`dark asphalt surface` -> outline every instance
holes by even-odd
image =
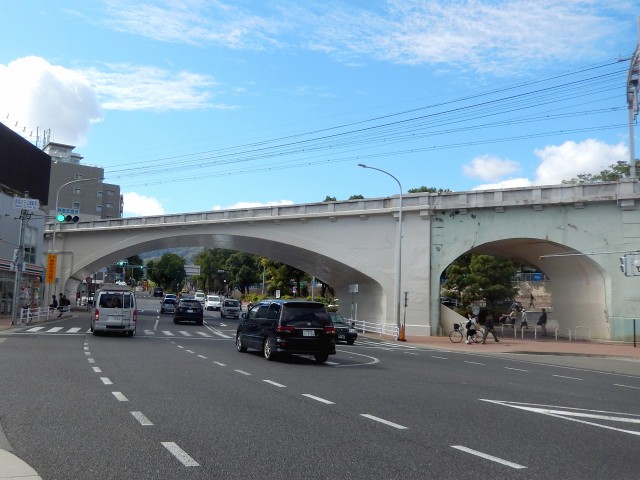
[[[479,479],[569,479],[638,478],[635,456],[640,444],[640,370],[636,361],[600,356],[533,355],[514,348],[506,352],[454,349],[445,344],[405,343],[361,336],[354,346],[339,345],[337,354],[322,366],[303,356],[268,363],[258,352],[237,353],[232,338],[238,320],[222,320],[209,311],[206,327],[172,324],[170,315],[141,314],[138,335],[133,338],[87,335],[88,313],[54,323],[64,328],[59,333],[27,332],[29,327],[0,331],[0,423],[12,452],[33,467],[43,479],[195,479],[259,477],[269,479]],[[157,302],[141,299],[141,308],[153,307]],[[82,327],[78,333],[66,333],[71,327]]]

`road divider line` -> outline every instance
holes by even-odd
[[[111,385],[113,384],[111,380],[107,377],[100,377],[101,381],[106,385]]]
[[[449,358],[447,357],[443,357],[432,355],[431,358],[441,359],[445,360]]]
[[[484,363],[471,361],[464,361],[464,363],[479,365],[485,365]]]
[[[172,455],[185,466],[190,467],[195,466],[199,466],[201,465],[197,462],[183,450],[174,442],[160,442]]]
[[[573,380],[582,381],[583,379],[575,377],[564,376],[560,375],[554,375],[556,374],[552,375],[552,376],[560,378],[569,379]]]
[[[220,366],[224,367],[227,365],[223,363],[218,361],[214,361],[213,363]]]
[[[475,450],[459,445],[453,445],[452,448],[486,459],[515,469],[525,469],[528,467],[512,462]]]
[[[528,374],[529,370],[516,368],[510,367],[505,367],[503,368],[516,371],[527,372]]]
[[[392,427],[398,429],[407,429],[408,427],[389,421],[369,414],[359,414],[362,416],[366,418],[368,418],[372,420]]]
[[[153,426],[153,424],[142,412],[138,411],[132,411],[131,414],[142,426]]]
[[[207,359],[207,357],[203,355],[200,354],[196,355],[200,358],[205,359]]]
[[[286,386],[282,384],[278,383],[277,382],[265,379],[263,379],[263,382],[270,384],[274,386],[282,388],[286,388]]]
[[[112,393],[116,399],[122,402],[127,402],[128,400],[125,395],[120,392],[116,391],[117,392],[112,392]]]
[[[91,358],[87,358],[89,364],[90,363],[95,363],[95,359]]]
[[[634,386],[625,385],[621,384],[614,384],[614,386],[622,387],[627,388],[636,389],[640,389],[640,387]]]
[[[251,373],[241,370],[237,369],[233,370],[241,374],[248,376],[252,375]]]
[[[192,354],[196,353],[194,351],[188,349],[185,351]]]
[[[336,403],[311,394],[301,394],[306,397],[317,401],[322,403],[329,404],[334,404]]]
[[[93,371],[96,373],[102,373],[102,371],[100,367],[92,367]]]

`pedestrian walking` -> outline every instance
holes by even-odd
[[[535,299],[532,293],[530,293],[530,301],[528,307],[531,308],[535,308]]]
[[[541,326],[542,336],[547,336],[546,324],[547,322],[547,314],[545,308],[542,308],[542,312],[538,320],[537,325]]]
[[[498,344],[499,340],[495,331],[494,319],[492,315],[490,314],[485,318],[484,331],[482,340],[482,344],[485,344],[488,335],[490,332],[493,336],[495,342]]]
[[[49,303],[50,313],[51,313],[56,310],[58,306],[58,302],[55,295],[52,295],[52,301],[50,305]]]
[[[521,323],[520,327],[529,329],[528,328],[527,313],[525,309],[523,307],[521,314]]]
[[[475,341],[475,336],[477,332],[476,327],[475,316],[474,318],[473,314],[469,314],[468,317],[468,321],[465,326],[465,327],[467,331],[467,339],[465,343],[468,344],[473,344]]]

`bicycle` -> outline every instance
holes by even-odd
[[[465,329],[459,323],[454,323],[454,329],[449,334],[449,338],[451,342],[455,343],[459,343],[466,338],[464,331]],[[480,329],[476,329],[476,333],[472,339],[474,343],[482,343],[482,332]]]

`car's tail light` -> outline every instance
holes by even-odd
[[[295,332],[295,327],[293,326],[285,326],[279,325],[277,326],[276,327],[276,332],[280,333],[284,333],[286,332],[291,333]]]
[[[335,334],[335,328],[332,326],[325,326],[323,330],[324,334],[333,335]]]
[[[99,310],[97,307],[95,310],[95,322],[98,322],[99,320]]]
[[[133,314],[133,321],[136,322],[137,320],[137,309],[134,309]]]

